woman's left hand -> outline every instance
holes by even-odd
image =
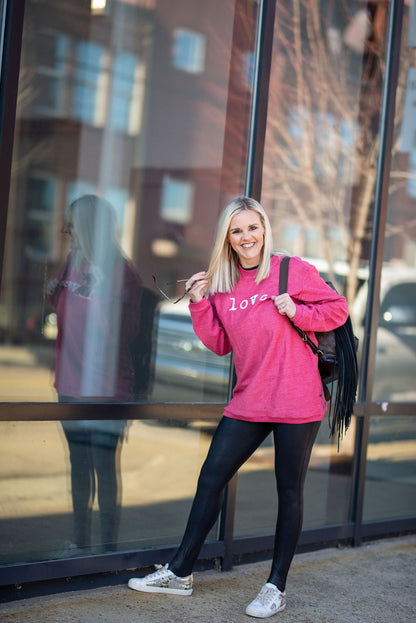
[[[271,297],[280,314],[288,316],[291,320],[295,316],[296,312],[296,305],[291,298],[288,293],[283,293],[283,294],[276,296]]]

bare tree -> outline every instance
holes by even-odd
[[[269,96],[268,121],[263,177],[263,199],[276,214],[277,223],[288,220],[314,233],[319,242],[321,257],[327,261],[331,278],[335,280],[335,259],[346,259],[349,265],[346,294],[350,303],[354,298],[358,283],[358,271],[366,251],[365,246],[369,239],[379,147],[378,128],[384,70],[384,35],[387,29],[387,12],[385,6],[378,4],[370,10],[359,3],[351,13],[351,3],[321,2],[317,0],[294,0],[278,4],[275,29],[275,45]],[[398,92],[397,110],[402,111],[403,89]],[[397,179],[406,178],[406,171],[394,171]],[[407,71],[404,63],[401,69],[403,78]],[[401,124],[399,114],[395,123]]]

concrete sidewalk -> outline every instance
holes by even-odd
[[[287,586],[287,608],[271,618],[270,621],[313,623],[416,623],[416,535],[367,543],[358,548],[330,549],[298,555],[294,559]],[[241,623],[257,620],[245,615],[245,607],[254,597],[267,578],[270,562],[262,562],[235,567],[231,572],[206,571],[194,574],[195,586],[192,597],[183,597],[138,593],[127,588],[125,584],[39,597],[25,598],[0,605],[0,622],[5,623],[218,623]]]

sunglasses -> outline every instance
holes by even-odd
[[[185,293],[175,300],[171,299],[160,287],[157,282],[156,276],[152,274],[153,281],[155,286],[165,299],[169,301],[170,303],[175,304],[179,303],[190,291],[194,286],[198,282],[202,279],[197,279],[192,282],[189,288],[185,289]],[[177,280],[173,282],[169,282],[165,285],[169,285],[173,283],[180,283],[188,281],[188,279],[180,279],[182,280]]]

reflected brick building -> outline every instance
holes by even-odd
[[[14,231],[14,244],[6,252],[2,304],[10,338],[16,339],[25,326],[37,324],[45,274],[54,274],[66,253],[65,240],[61,233],[65,206],[76,196],[92,192],[106,196],[117,210],[124,251],[132,258],[149,287],[154,271],[169,281],[206,266],[218,213],[229,196],[243,192],[248,118],[250,104],[256,1],[241,2],[236,13],[232,2],[208,2],[203,11],[190,0],[172,3],[167,0],[113,2],[104,13],[92,11],[90,2],[45,2],[27,3],[25,36],[22,54],[11,198],[14,207],[7,226]],[[24,298],[15,288],[24,281]]]

